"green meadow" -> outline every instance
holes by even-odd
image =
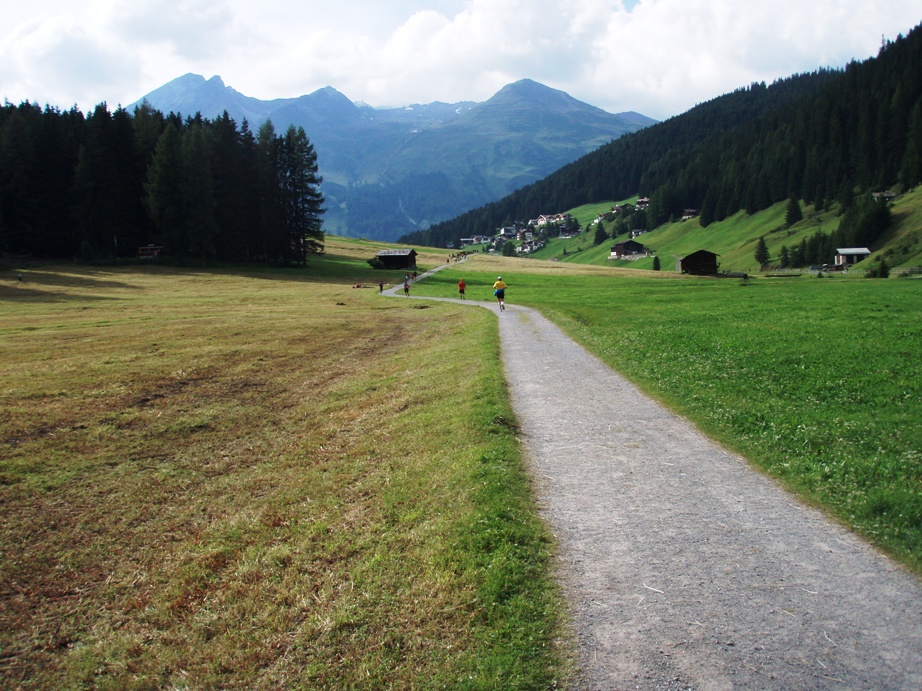
[[[745,285],[734,279],[690,278],[671,273],[608,269],[517,259],[479,273],[477,262],[441,272],[415,289],[415,294],[450,295],[459,275],[465,275],[468,296],[487,300],[496,271],[508,282],[507,301],[538,308],[596,355],[678,413],[687,416],[708,434],[752,461],[758,467],[915,570],[922,573],[922,280],[901,278],[884,281],[840,277],[757,278]]]

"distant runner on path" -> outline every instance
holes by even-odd
[[[505,311],[504,301],[505,289],[509,286],[503,281],[500,275],[497,280],[493,285],[494,293],[496,297],[501,311]]]
[[[463,278],[459,279],[458,288],[460,299],[466,299],[465,296],[466,284]]]

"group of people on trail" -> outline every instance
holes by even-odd
[[[501,311],[505,311],[505,291],[508,286],[503,280],[501,276],[498,276],[492,287],[498,304]],[[466,300],[466,283],[462,277],[458,283],[458,287],[459,299]],[[403,288],[405,296],[409,298],[410,292],[410,277],[408,273],[405,277]],[[379,283],[379,292],[383,292],[384,288],[384,282],[382,279]],[[416,278],[415,271],[412,279]]]
[[[403,286],[405,295],[409,298],[410,286],[410,282],[417,280],[417,272],[415,271],[411,274],[406,272],[404,279],[404,284]],[[383,279],[378,281],[379,293],[383,293],[384,289],[385,283]]]
[[[505,289],[509,286],[503,281],[501,275],[493,285],[494,295],[496,297],[501,311],[505,310],[504,303]],[[466,299],[465,293],[466,291],[466,284],[463,278],[459,280],[458,285],[459,298],[463,300]]]

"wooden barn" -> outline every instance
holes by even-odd
[[[376,257],[381,263],[385,269],[415,269],[417,253],[414,249],[393,249],[391,250],[382,250],[377,253]]]
[[[695,275],[716,275],[718,272],[718,254],[702,249],[678,259],[676,266],[676,270],[680,272]]]
[[[846,267],[857,263],[869,257],[872,253],[867,247],[860,247],[856,248],[836,248],[835,265]]]

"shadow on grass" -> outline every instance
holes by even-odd
[[[63,264],[44,270],[24,270],[22,283],[17,280],[18,271],[11,271],[0,283],[0,300],[23,302],[59,302],[114,299],[108,293],[113,290],[123,289],[135,291],[144,290],[140,286],[117,279],[119,273],[143,273],[149,275],[159,275],[168,280],[172,276],[196,277],[231,276],[278,282],[305,283],[341,283],[345,286],[363,285],[376,288],[380,280],[391,286],[403,282],[406,270],[375,270],[364,261],[349,257],[327,254],[311,259],[306,266],[285,267],[256,264],[211,265],[206,267],[161,265],[132,266],[96,268]],[[80,295],[71,295],[68,290],[80,290]],[[419,266],[416,271],[421,274],[428,268]]]

